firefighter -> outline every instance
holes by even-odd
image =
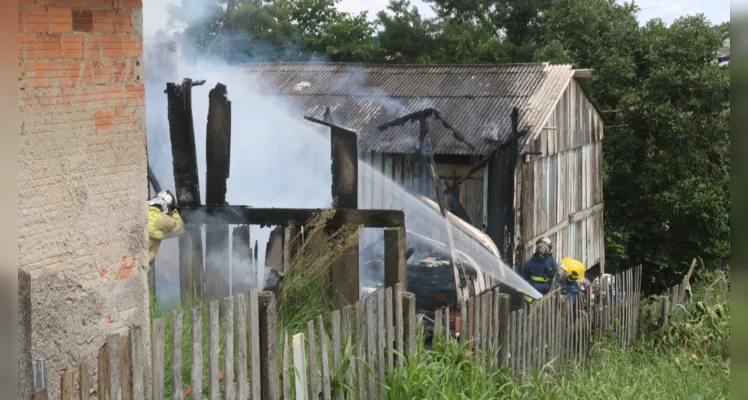
[[[545,237],[536,242],[536,250],[532,257],[523,265],[522,272],[522,277],[543,296],[549,292],[554,282],[558,276],[558,266],[551,253],[552,247],[550,239]],[[525,294],[524,298],[526,302],[530,303],[534,300]]]
[[[168,238],[180,236],[184,233],[184,229],[183,222],[176,208],[175,196],[168,191],[161,191],[152,199],[148,202],[149,210],[148,228],[149,246],[149,269],[152,269],[153,263],[156,257],[161,241]]]
[[[585,267],[583,263],[577,260],[571,259],[563,263],[558,281],[558,286],[561,293],[569,298],[574,305],[579,294],[583,290],[582,283],[585,279]]]

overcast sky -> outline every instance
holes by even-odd
[[[641,9],[639,14],[640,22],[645,22],[654,18],[660,18],[668,24],[678,17],[691,13],[703,13],[714,23],[728,21],[730,17],[730,0],[641,0],[636,2]],[[182,0],[147,0],[143,2],[144,24],[144,32],[146,36],[150,36],[160,29],[165,29],[168,18],[167,4],[179,4]],[[389,0],[341,0],[337,8],[345,11],[356,12],[367,10],[372,17],[379,11],[385,8]],[[417,6],[422,15],[432,16],[433,12],[428,5],[421,0],[411,0],[412,4]],[[747,8],[748,0],[735,1],[734,6],[742,9]]]

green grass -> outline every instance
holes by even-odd
[[[674,315],[669,327],[663,331],[651,329],[647,319],[653,314],[644,313],[645,326],[636,345],[628,351],[622,350],[610,340],[594,345],[585,365],[574,364],[546,374],[533,373],[526,381],[514,381],[505,374],[484,372],[472,359],[468,351],[454,343],[438,344],[433,351],[422,350],[410,358],[402,368],[388,378],[389,399],[495,399],[500,398],[527,399],[725,399],[729,397],[730,378],[729,359],[729,312],[728,291],[724,286],[713,284],[721,279],[726,283],[730,281],[718,276],[713,281],[694,290],[696,295],[686,306],[686,312]],[[655,296],[645,310],[653,309],[658,300]]]

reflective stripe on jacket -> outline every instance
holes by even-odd
[[[148,234],[149,236],[149,265],[154,262],[159,247],[162,240],[172,237],[180,236],[184,231],[184,226],[180,214],[175,210],[170,214],[163,213],[158,207],[153,206],[149,206]]]
[[[524,279],[543,295],[547,294],[551,288],[551,280],[558,276],[558,268],[555,261],[551,255],[546,255],[544,256],[536,253],[523,265],[522,274]]]

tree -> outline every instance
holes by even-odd
[[[605,189],[608,250],[606,256],[614,264],[660,266],[662,272],[650,268],[649,273],[666,277],[695,257],[702,257],[708,263],[716,263],[729,256],[730,209],[729,186],[730,174],[729,139],[730,83],[728,71],[714,63],[714,54],[721,45],[721,37],[703,15],[680,18],[668,27],[659,20],[650,21],[642,30],[642,45],[645,50],[638,66],[640,83],[621,102],[619,119],[622,126],[608,132],[606,142],[606,178]]]

